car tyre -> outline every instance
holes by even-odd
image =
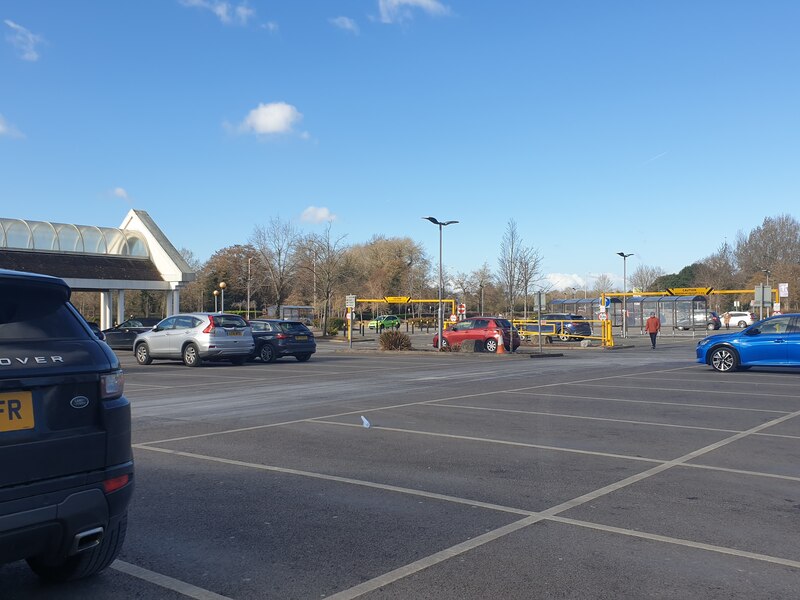
[[[303,353],[295,356],[296,360],[299,362],[306,362],[310,359],[311,355],[311,353]]]
[[[30,568],[43,580],[54,583],[70,581],[90,576],[106,568],[116,559],[121,550],[125,538],[127,526],[127,512],[106,530],[101,541],[97,546],[56,562],[47,561],[40,557],[34,557],[27,559]]]
[[[713,323],[708,323],[707,326],[707,330],[711,331],[715,330],[715,324]]]
[[[498,342],[496,338],[489,338],[484,341],[484,347],[487,352],[493,353],[497,352],[498,346]]]
[[[558,336],[559,340],[563,342],[566,342],[570,340],[570,335],[569,337],[568,333],[563,330],[560,330]]]
[[[449,345],[446,339],[442,337],[440,345],[442,349],[443,348],[447,348]]]
[[[182,352],[182,359],[185,366],[190,367],[198,367],[202,365],[202,360],[199,354],[199,350],[195,343],[190,343],[185,346]]]
[[[274,363],[277,359],[277,354],[275,350],[271,344],[265,342],[262,346],[259,352],[259,355],[263,363]]]
[[[143,365],[148,365],[152,363],[153,359],[149,352],[149,348],[146,343],[141,343],[136,346],[135,352],[135,356],[138,364]]]
[[[747,323],[744,321],[739,321],[737,324],[739,328],[743,328],[747,326]]]
[[[712,367],[719,372],[731,372],[736,370],[739,366],[739,358],[735,351],[730,348],[723,346],[711,350],[710,363]]]

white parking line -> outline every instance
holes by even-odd
[[[680,402],[656,401],[606,397],[548,393],[533,391],[511,391],[512,394],[531,396],[540,396],[571,399],[615,402],[640,404],[670,405],[674,406],[739,411],[763,412],[767,413],[784,414],[788,414],[789,411],[766,409],[727,406],[723,405],[712,405],[692,403]]]
[[[530,411],[489,407],[479,407],[463,405],[447,404],[437,402],[429,404],[429,406],[491,412],[519,414],[538,416],[544,416],[558,418],[599,421],[661,427],[689,429],[715,432],[734,433],[741,431],[739,428],[735,430],[696,426],[634,420],[568,414],[539,411]]]
[[[373,591],[466,552],[536,523],[546,517],[551,518],[561,513],[624,488],[712,451],[752,434],[800,415],[800,410],[737,434],[631,476],[540,512],[537,516],[531,516],[473,539],[451,547],[377,577],[351,588],[329,596],[327,600],[352,600],[366,593]],[[697,543],[693,547],[716,551],[719,547]],[[786,559],[767,557],[771,563],[786,564]],[[746,558],[760,560],[763,555],[746,552]],[[725,548],[727,554],[736,554],[740,551]],[[791,566],[800,566],[800,562],[788,561]],[[663,538],[677,544],[680,540],[672,538]]]
[[[180,580],[128,563],[118,559],[112,563],[111,568],[126,574],[154,584],[160,587],[174,591],[191,598],[198,600],[231,600],[229,597],[223,596]]]
[[[702,390],[679,388],[668,388],[648,386],[627,386],[598,384],[595,387],[606,389],[616,389],[639,390],[666,392],[678,392],[698,394],[702,395],[711,394],[736,395],[782,398],[790,398],[796,400],[800,399],[797,394],[781,394],[761,393],[749,391],[714,390]],[[586,383],[578,382],[580,383],[568,383],[563,385],[569,385],[586,386]]]

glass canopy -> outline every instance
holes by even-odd
[[[149,252],[145,238],[139,232],[113,228],[0,218],[0,248],[52,251],[114,255],[137,257],[149,257]]]

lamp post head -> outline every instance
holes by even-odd
[[[220,292],[219,291],[215,289],[216,290],[212,290],[214,291],[212,292],[215,297],[218,296],[219,296]]]
[[[624,259],[626,259],[626,258],[634,255],[633,253],[629,253],[627,254],[623,252],[617,252],[617,256],[618,255]]]
[[[440,227],[458,223],[459,221],[454,220],[442,222],[435,218],[436,217],[429,216],[427,217],[422,217],[423,220],[427,220],[436,225],[440,226]]]
[[[226,288],[227,284],[223,281],[224,282],[220,282],[219,285],[220,289],[224,290]]]

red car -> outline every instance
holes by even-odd
[[[511,350],[511,344],[513,338],[513,349],[516,350],[520,345],[520,336],[509,320],[497,317],[473,317],[454,324],[443,331],[443,347],[455,344],[459,344],[466,340],[479,340],[487,352],[496,352],[498,345],[498,336],[502,335],[503,343],[506,350]],[[433,337],[433,346],[438,349],[438,334]]]

